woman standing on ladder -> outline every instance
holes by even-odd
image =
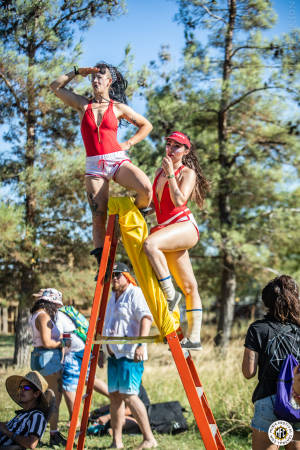
[[[204,199],[209,187],[209,183],[203,175],[194,149],[188,136],[183,133],[176,131],[166,138],[166,155],[163,159],[161,168],[157,171],[153,186],[153,202],[157,218],[158,226],[154,227],[144,244],[144,250],[148,257],[168,302],[169,310],[173,311],[181,299],[181,294],[175,291],[170,274],[172,274],[186,298],[186,309],[188,326],[187,335],[181,342],[182,348],[190,350],[201,350],[200,332],[202,319],[202,306],[197,284],[189,257],[188,250],[196,245],[199,239],[199,232],[195,219],[186,205],[192,195],[201,209]]]
[[[109,181],[112,179],[125,188],[134,190],[137,194],[135,202],[138,209],[146,208],[150,204],[152,190],[150,180],[140,169],[132,164],[126,153],[131,147],[145,138],[153,128],[150,122],[127,105],[127,99],[125,93],[127,82],[116,68],[106,63],[99,63],[93,68],[80,68],[74,67],[74,71],[61,76],[51,83],[50,87],[53,91],[64,103],[77,111],[81,122],[81,132],[86,151],[86,165],[85,182],[88,199],[92,213],[93,235],[94,248],[91,252],[100,264],[105,231],[107,212],[107,205],[109,194]],[[64,87],[76,76],[79,75],[85,77],[91,73],[93,96],[91,100]],[[117,142],[117,135],[118,125],[121,120],[125,120],[135,125],[138,129],[135,135],[126,141],[121,143]]]

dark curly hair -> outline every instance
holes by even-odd
[[[300,310],[299,287],[293,278],[287,275],[282,275],[275,278],[268,283],[262,290],[262,300],[264,304],[268,309],[268,311],[274,318],[280,322],[285,323],[287,322],[296,324],[300,326]]]
[[[191,142],[191,146],[188,154],[184,155],[182,159],[182,163],[186,166],[194,170],[196,174],[196,184],[192,195],[192,199],[195,200],[199,207],[202,209],[205,198],[210,188],[210,184],[204,175],[201,168],[196,151],[195,147]],[[181,132],[183,134],[191,141],[190,137],[186,134]],[[185,145],[184,145],[187,150],[189,148]]]
[[[57,312],[58,306],[52,302],[47,301],[42,299],[38,299],[34,304],[30,311],[31,313],[32,314],[38,310],[40,309],[44,309],[48,314],[53,322],[54,320],[55,322],[55,317]]]
[[[109,90],[109,97],[113,100],[118,102],[127,104],[128,102],[125,92],[128,86],[128,83],[116,67],[106,63],[102,61],[96,64],[95,67],[99,68],[101,74],[105,74],[107,69],[109,71],[112,78],[112,83]]]

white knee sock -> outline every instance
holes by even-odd
[[[174,299],[175,295],[175,289],[170,275],[162,279],[158,280],[162,290],[165,296],[167,301],[170,301]]]
[[[190,340],[192,342],[200,342],[200,335],[202,320],[202,309],[189,309],[191,310],[186,310],[187,321],[188,325],[187,336]]]

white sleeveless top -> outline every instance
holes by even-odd
[[[42,313],[48,314],[46,312],[42,311],[36,311],[32,316],[29,322],[32,328],[33,338],[33,346],[36,347],[43,347],[43,343],[41,337],[40,332],[36,327],[35,321],[38,316]],[[51,330],[51,339],[55,341],[59,341],[60,339],[60,332],[54,322],[50,319],[51,322],[53,326]]]

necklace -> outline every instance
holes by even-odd
[[[107,99],[101,96],[101,100],[99,102],[94,96],[92,100],[96,101],[95,102],[100,104],[105,102],[109,103],[110,101],[110,99]]]

